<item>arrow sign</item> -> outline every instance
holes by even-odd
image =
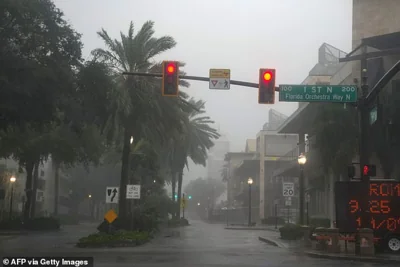
[[[118,203],[119,193],[119,187],[107,187],[106,190],[106,203]]]
[[[118,191],[119,190],[115,189],[112,191],[113,194],[111,198],[111,202],[114,202],[114,199]]]

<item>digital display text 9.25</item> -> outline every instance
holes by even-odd
[[[395,181],[375,180],[376,181],[364,182],[353,181],[347,182],[337,182],[335,185],[336,223],[341,232],[354,232],[360,228],[370,228],[378,232],[400,232],[400,182]]]

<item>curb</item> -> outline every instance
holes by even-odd
[[[258,239],[259,240],[270,245],[281,248],[286,248],[284,249],[288,248],[282,244],[281,243],[276,241],[272,239],[259,236]]]
[[[340,260],[355,261],[364,262],[385,263],[400,263],[400,259],[382,258],[363,256],[344,255],[336,254],[325,254],[316,252],[306,251],[307,252],[303,252],[308,256],[314,258],[322,258],[336,260]]]
[[[267,231],[278,232],[278,230],[265,228],[257,227],[224,227],[224,229],[229,230],[260,230]]]

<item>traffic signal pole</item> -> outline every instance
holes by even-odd
[[[244,82],[245,81],[230,80],[230,84],[235,85],[246,87],[256,88],[260,88],[258,83]],[[147,77],[155,77],[162,78],[162,74],[151,73],[131,72],[124,72],[121,74],[125,75],[129,75]],[[209,82],[210,78],[208,77],[193,76],[183,75],[179,75],[179,79],[191,80],[198,81],[202,81]],[[279,91],[279,87],[275,87],[275,91]]]

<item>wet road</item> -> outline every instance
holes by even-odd
[[[267,231],[225,230],[223,225],[209,224],[199,221],[191,221],[191,226],[168,231],[150,243],[140,247],[134,248],[102,249],[82,249],[74,248],[72,244],[85,232],[91,231],[91,228],[83,227],[73,229],[69,228],[59,233],[22,236],[0,241],[0,255],[41,256],[95,256],[95,266],[104,267],[112,266],[125,267],[129,266],[160,267],[178,267],[182,266],[198,267],[202,266],[213,267],[227,266],[232,267],[254,266],[271,267],[311,267],[315,266],[334,267],[369,267],[382,266],[382,264],[361,263],[310,258],[288,250],[274,247],[257,240],[261,232],[265,236]],[[392,265],[384,265],[391,267],[399,264]],[[273,231],[270,235],[277,235]]]

